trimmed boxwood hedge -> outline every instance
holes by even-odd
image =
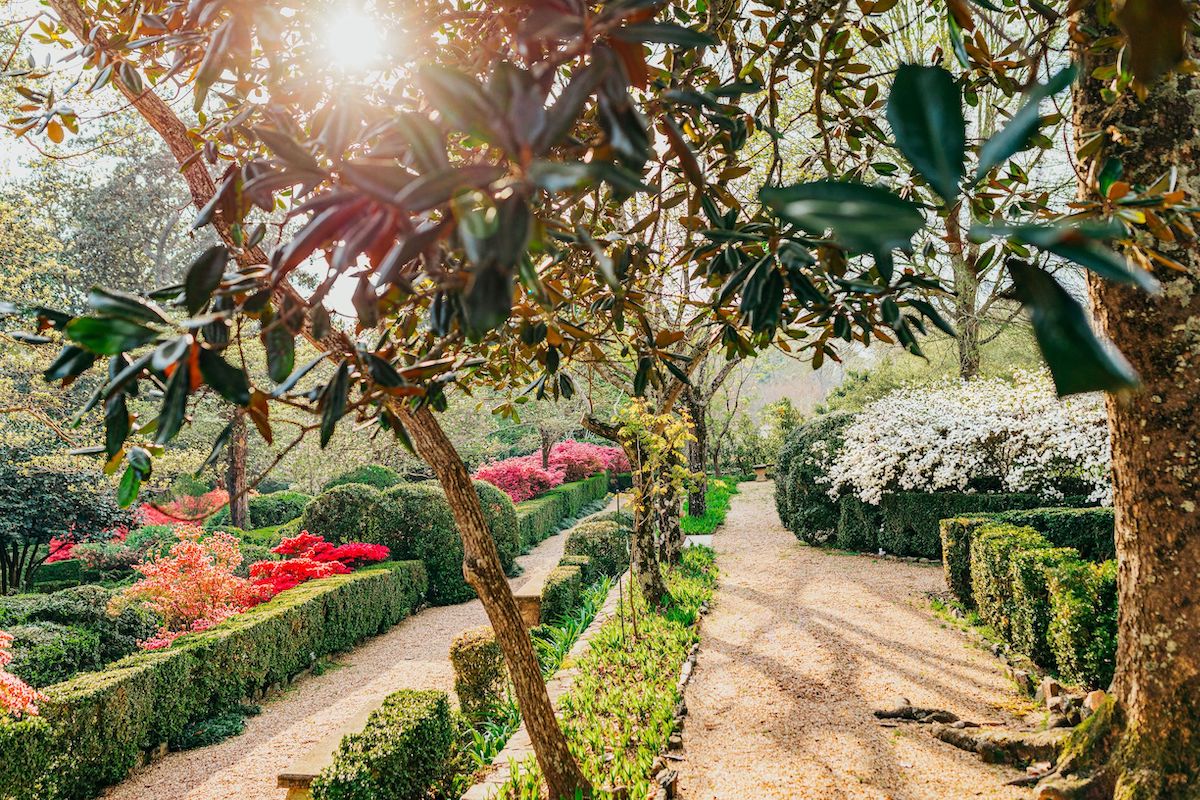
[[[1002,638],[1011,642],[1013,604],[1013,582],[1012,561],[1017,552],[1050,548],[1049,542],[1034,530],[996,523],[984,526],[972,537],[970,548],[970,567],[974,599],[981,617]]]
[[[629,547],[630,529],[610,520],[595,520],[589,519],[576,525],[568,532],[563,555],[572,556],[587,556],[590,560],[590,567],[600,574],[614,576],[622,574],[629,567]]]
[[[1117,567],[1115,561],[1093,564],[1077,561],[1064,564],[1048,572],[1048,585],[1050,621],[1048,640],[1059,674],[1065,681],[1090,688],[1108,688],[1114,675],[1117,641]]]
[[[446,693],[438,691],[401,690],[388,696],[380,707],[371,713],[363,731],[344,736],[334,756],[333,762],[314,779],[311,789],[314,800],[420,800],[441,794],[436,789],[445,788],[456,773],[459,730]]]
[[[840,514],[838,501],[829,496],[824,467],[841,448],[844,430],[856,417],[850,412],[834,412],[819,416],[799,426],[792,432],[777,458],[775,468],[775,497],[777,510],[782,523],[801,540],[811,544],[825,544],[835,536]]]
[[[379,494],[368,515],[364,541],[386,545],[391,549],[393,557],[417,559],[424,563],[428,576],[428,601],[435,605],[447,605],[467,601],[476,594],[467,584],[462,574],[463,551],[462,544],[450,507],[440,486],[432,483],[407,484],[401,483]]]
[[[507,684],[508,675],[502,651],[491,627],[486,625],[464,631],[453,640],[449,652],[449,658],[455,674],[455,691],[462,712],[472,721],[482,721],[502,701]]]
[[[249,529],[258,529],[280,525],[298,517],[303,513],[312,496],[298,491],[284,490],[276,492],[251,496],[248,501],[248,517]],[[207,530],[225,529],[231,519],[228,504],[204,521],[203,527]]]
[[[881,518],[879,507],[863,502],[856,495],[842,495],[839,501],[839,515],[835,543],[839,549],[863,552],[875,552],[878,548],[878,541]]]
[[[547,576],[542,589],[540,607],[541,623],[551,623],[571,612],[577,604],[583,585],[581,570],[578,566],[559,564]]]
[[[564,566],[574,566],[579,568],[583,581],[584,585],[588,585],[595,581],[598,576],[597,571],[593,565],[590,557],[582,555],[564,555],[559,561],[559,565]]]
[[[71,582],[77,585],[84,580],[84,569],[82,561],[76,558],[71,558],[49,563],[44,563],[36,569],[33,575],[33,588],[37,591],[41,591],[40,586],[46,584],[60,584]]]
[[[942,542],[944,576],[950,592],[967,608],[973,608],[975,603],[972,591],[970,564],[970,547],[973,536],[980,528],[991,523],[990,518],[970,517],[955,517],[940,520],[940,534]]]
[[[1027,493],[898,492],[884,494],[880,504],[881,524],[877,546],[890,554],[938,559],[943,557],[939,527],[940,520],[951,517],[975,515],[1019,509],[1033,508],[1045,503],[1039,495]]]
[[[0,722],[0,796],[6,800],[83,800],[124,779],[141,761],[144,750],[179,736],[188,724],[213,715],[310,667],[314,660],[348,648],[393,626],[412,612],[424,593],[426,581],[423,565],[413,562],[389,563],[306,583],[204,632],[189,635],[168,649],[137,653],[99,670],[44,689],[50,700],[42,704],[40,719]]]
[[[309,502],[300,518],[300,529],[322,536],[328,541],[338,544],[366,540],[367,518],[381,494],[378,489],[364,484],[350,483],[337,486],[324,492]]]
[[[516,559],[521,551],[519,525],[515,506],[507,494],[493,485],[481,480],[473,481],[483,512],[499,554],[501,562],[506,574],[514,574]]]
[[[383,490],[399,484],[403,481],[402,475],[390,468],[382,465],[364,465],[350,470],[335,477],[324,484],[321,492],[325,492],[335,487],[349,484],[360,484]]]
[[[1056,661],[1048,640],[1051,618],[1049,591],[1049,573],[1080,562],[1079,553],[1071,548],[1037,548],[1015,552],[1012,556],[1011,569],[1012,585],[1011,642],[1018,651],[1047,669],[1054,670]]]
[[[604,497],[608,492],[608,482],[607,473],[600,473],[587,479],[558,486],[541,496],[519,503],[516,507],[521,549],[526,550],[561,529],[564,521],[576,516],[589,504]]]
[[[1073,547],[1085,560],[1098,563],[1116,558],[1114,513],[1111,507],[1050,507],[1022,510],[1008,510],[992,515],[998,521],[1014,525],[1030,527],[1040,532],[1056,547]]]

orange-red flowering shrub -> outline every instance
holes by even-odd
[[[18,717],[35,716],[39,713],[37,704],[45,700],[45,696],[16,676],[8,672],[5,668],[12,660],[12,655],[9,651],[14,637],[4,631],[0,631],[0,714]]]
[[[157,636],[142,643],[143,648],[154,649],[167,646],[182,634],[205,629],[262,601],[267,595],[252,582],[233,574],[242,561],[237,538],[222,531],[201,538],[201,530],[181,526],[177,531],[178,540],[165,556],[153,556],[134,568],[144,577],[123,592],[121,598],[143,600],[163,618],[163,624]]]

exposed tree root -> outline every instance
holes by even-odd
[[[977,753],[985,763],[1006,764],[1023,767],[1038,762],[1055,762],[1071,732],[1066,729],[1055,729],[1040,731],[1018,731],[956,728],[951,726],[937,726],[932,731],[936,738],[967,751]]]

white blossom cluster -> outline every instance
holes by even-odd
[[[1111,503],[1111,453],[1103,399],[1099,394],[1058,399],[1047,374],[1019,372],[1011,383],[1000,379],[951,380],[929,386],[904,388],[887,395],[864,409],[846,430],[843,447],[829,469],[831,496],[851,491],[865,501],[878,504],[884,491],[967,491],[982,478],[997,481],[1005,491],[1038,492],[1049,498],[1061,496],[1060,482],[1067,478],[1082,482],[1090,491],[1093,502]]]

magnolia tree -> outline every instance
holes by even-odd
[[[899,389],[866,407],[844,431],[841,447],[825,472],[831,496],[851,491],[863,500],[877,505],[885,491],[973,491],[982,479],[990,479],[1007,491],[1036,492],[1048,497],[1061,496],[1063,485],[1088,487],[1093,501],[1106,502],[1111,498],[1110,453],[1105,412],[1101,397],[1089,394],[1059,400],[1047,375],[1019,373],[1012,383],[999,379],[954,380],[930,386]]]

